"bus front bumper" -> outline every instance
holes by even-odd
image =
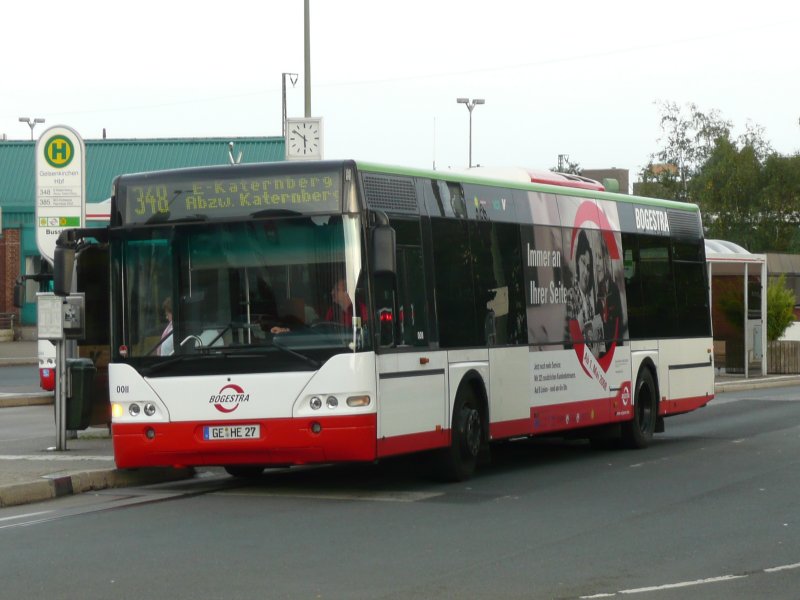
[[[258,437],[251,439],[210,439],[209,429],[233,424],[224,422],[112,423],[112,430],[115,461],[118,468],[247,465],[277,466],[356,461],[372,461],[376,459],[376,415],[372,413],[345,417],[300,418],[238,421],[234,425],[245,427],[257,425],[259,429]]]

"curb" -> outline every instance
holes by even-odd
[[[9,358],[0,358],[0,367],[9,366],[17,366],[34,365],[38,365],[38,358],[20,357],[11,357]]]
[[[53,392],[45,393],[32,392],[34,393],[20,393],[16,394],[12,393],[7,396],[0,394],[0,408],[8,408],[29,406],[42,405],[52,405],[54,402]]]
[[[45,501],[59,497],[106,489],[154,484],[189,479],[195,475],[195,468],[149,468],[137,470],[126,470],[112,469],[78,472],[68,475],[42,479],[30,482],[0,486],[0,508]]]
[[[715,393],[718,393],[770,388],[795,386],[800,384],[800,378],[796,375],[790,375],[786,376],[776,376],[760,379],[746,379],[730,381],[717,381],[715,384]]]

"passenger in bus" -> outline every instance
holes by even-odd
[[[332,303],[325,314],[324,321],[339,323],[348,327],[352,326],[352,321],[354,314],[354,309],[353,304],[347,292],[346,283],[344,278],[340,278],[336,282],[331,292],[332,298]],[[367,309],[365,303],[358,301],[358,317],[359,315],[364,323],[367,319]]]
[[[162,304],[162,308],[168,322],[161,335],[161,340],[158,349],[158,354],[162,356],[167,356],[173,354],[174,350],[173,329],[173,314],[171,297],[167,297]]]

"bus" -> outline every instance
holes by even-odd
[[[498,176],[478,170],[461,173],[407,169],[350,160],[256,164],[184,169],[119,176],[114,182],[108,236],[111,299],[109,387],[115,460],[118,468],[217,465],[236,476],[257,476],[269,467],[344,462],[371,462],[398,455],[425,452],[447,480],[466,480],[489,455],[492,441],[539,436],[580,436],[605,445],[645,448],[664,427],[666,418],[705,406],[714,396],[713,354],[708,283],[701,217],[696,205],[605,192],[599,183],[570,185],[570,179],[520,170]],[[59,241],[57,271],[70,255],[67,241]]]

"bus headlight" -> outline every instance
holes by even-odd
[[[145,415],[149,417],[154,415],[156,411],[156,406],[152,403],[149,402],[144,405],[144,411]]]
[[[321,398],[315,396],[310,399],[310,405],[313,410],[317,410],[321,408],[322,404]]]
[[[137,403],[132,403],[131,405],[130,403],[128,410],[129,414],[133,417],[137,417],[140,413],[141,408],[140,407]]]
[[[338,407],[338,399],[334,396],[328,396],[326,400],[326,406],[330,409],[334,409]]]

